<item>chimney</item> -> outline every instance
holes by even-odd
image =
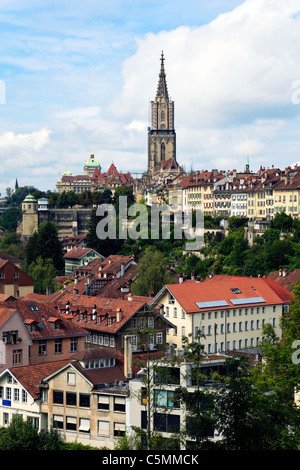
[[[193,271],[195,270],[191,271],[191,280],[195,280],[195,271]]]
[[[122,311],[119,307],[116,311],[116,321],[117,323],[121,322],[122,318]]]
[[[128,296],[128,301],[133,301],[133,298],[131,293],[129,293]]]
[[[280,273],[278,273],[281,278],[282,274],[282,269],[280,267],[279,272]]]
[[[165,315],[164,309],[164,305],[162,304],[160,304],[159,307],[160,314],[163,316]]]
[[[125,335],[124,338],[124,374],[127,379],[131,379],[132,377],[132,349],[131,336]]]
[[[183,282],[183,273],[180,273],[179,278],[179,284],[182,284]]]
[[[287,276],[288,272],[287,273],[287,268],[284,268],[282,272],[282,276],[285,277]]]
[[[121,265],[121,276],[123,276],[125,271],[125,267],[123,262]]]

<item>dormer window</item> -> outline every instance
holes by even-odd
[[[54,317],[50,317],[48,320],[48,321],[52,326],[54,330],[57,330],[61,328],[61,322],[58,318]]]
[[[24,322],[24,323],[27,327],[30,333],[31,332],[36,332],[38,329],[37,322],[35,320],[31,319],[26,319]]]

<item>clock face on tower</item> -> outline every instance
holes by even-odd
[[[174,102],[169,99],[164,66],[164,56],[162,52],[161,59],[161,64],[157,89],[155,100],[151,102],[151,126],[148,132],[148,172],[152,174],[160,171],[162,163],[163,162],[171,158],[176,159],[176,135],[174,127]]]

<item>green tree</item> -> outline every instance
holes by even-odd
[[[19,208],[15,207],[10,207],[1,214],[0,219],[0,228],[4,230],[12,231],[16,231],[17,225],[22,216],[21,210]]]
[[[28,419],[24,421],[21,414],[14,414],[10,425],[4,429],[0,436],[0,447],[2,450],[19,451],[55,450],[61,450],[61,444],[58,433],[55,431],[43,431],[39,432]]]
[[[148,296],[151,291],[153,291],[154,295],[166,284],[170,284],[175,283],[174,277],[168,273],[163,255],[153,246],[149,246],[141,256],[139,260],[137,271],[137,280],[132,285],[132,292],[137,295]]]
[[[187,364],[191,365],[188,375],[187,380],[191,382],[194,386],[192,391],[185,387],[178,387],[176,390],[176,395],[186,407],[186,415],[185,420],[186,430],[184,434],[189,443],[187,448],[200,449],[207,449],[214,446],[211,443],[210,438],[213,433],[214,426],[213,405],[213,393],[203,386],[208,378],[201,373],[201,365],[203,365],[204,348],[201,342],[203,336],[199,329],[197,333],[193,338],[191,334],[187,337],[182,338],[183,347],[184,351],[183,356]]]
[[[62,246],[58,238],[57,225],[51,221],[47,221],[39,225],[37,232],[31,236],[27,244],[25,252],[25,268],[28,268],[32,262],[36,261],[39,257],[43,260],[51,260],[54,267],[58,274],[64,270],[64,262]]]
[[[31,263],[27,269],[27,273],[35,280],[34,290],[36,293],[43,294],[47,293],[47,287],[52,291],[54,290],[54,279],[58,272],[55,268],[53,264],[53,259],[44,259],[39,256],[36,260],[31,262]]]

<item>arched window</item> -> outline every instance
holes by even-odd
[[[161,145],[161,161],[165,161],[165,145],[163,142]]]
[[[163,109],[161,112],[161,121],[164,121],[165,119],[165,112]]]

